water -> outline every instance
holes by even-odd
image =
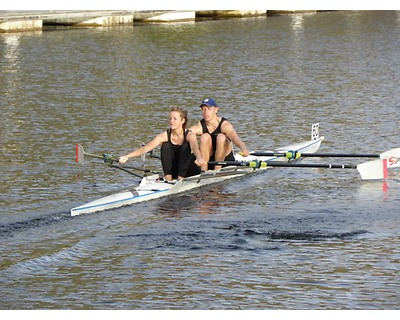
[[[356,170],[281,168],[181,195],[106,212],[71,218],[68,212],[72,207],[136,183],[137,179],[92,160],[81,166],[74,163],[74,146],[78,141],[91,153],[113,152],[118,155],[127,153],[166,128],[169,105],[187,106],[192,124],[200,118],[199,103],[206,96],[216,97],[221,114],[231,120],[250,149],[261,151],[308,139],[312,123],[319,122],[324,140],[320,152],[379,153],[399,146],[399,137],[400,17],[398,12],[348,11],[301,15],[117,28],[57,30],[31,34],[0,34],[0,100],[1,104],[0,221],[1,254],[0,263],[0,308],[5,309],[399,309],[400,299],[399,175],[394,173],[389,181],[362,182]],[[306,159],[305,162],[360,163],[366,159]],[[158,168],[158,160],[146,160],[148,168]],[[138,158],[132,164],[143,165]]]

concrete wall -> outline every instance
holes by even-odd
[[[15,32],[39,30],[44,26],[60,25],[69,26],[83,26],[100,27],[124,25],[133,26],[135,22],[142,23],[165,23],[189,21],[194,21],[198,18],[212,18],[210,19],[258,16],[300,13],[309,13],[318,11],[294,11],[246,10],[211,10],[207,11],[36,11],[26,12],[0,11],[0,32]]]
[[[43,25],[43,20],[39,19],[35,20],[31,20],[9,21],[0,22],[0,32],[13,32],[28,31],[41,30]]]

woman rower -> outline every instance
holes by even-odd
[[[200,167],[205,164],[199,149],[196,135],[187,129],[188,117],[186,111],[176,106],[171,106],[169,116],[169,129],[159,134],[148,143],[140,148],[135,150],[128,154],[119,158],[119,163],[124,164],[130,158],[137,157],[151,151],[161,144],[161,159],[164,176],[164,180],[169,181],[195,175],[201,172]]]

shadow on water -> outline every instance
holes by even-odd
[[[299,226],[299,219],[292,217],[270,219],[258,218],[238,220],[227,219],[227,216],[218,215],[219,219],[212,215],[184,214],[178,209],[173,210],[169,209],[161,213],[167,216],[162,221],[154,222],[145,229],[138,230],[134,232],[130,231],[126,234],[118,236],[118,241],[127,242],[136,245],[139,249],[147,251],[157,251],[161,250],[184,251],[201,250],[206,252],[223,251],[247,251],[260,252],[280,249],[277,243],[290,242],[336,242],[356,240],[371,233],[367,230],[359,229],[348,231],[338,231],[315,229],[314,220],[310,219]],[[197,203],[194,198],[186,197],[182,199],[169,200],[169,203],[177,201],[181,202]]]
[[[188,224],[185,229],[179,229],[167,228],[163,230],[156,228],[152,228],[145,230],[148,232],[141,232],[133,234],[119,236],[118,240],[129,242],[133,240],[138,247],[142,250],[150,251],[164,249],[176,251],[208,250],[217,251],[250,251],[259,252],[280,249],[276,242],[314,242],[354,240],[361,236],[367,235],[369,232],[365,230],[357,230],[350,232],[341,232],[305,231],[262,230],[240,225],[233,222],[221,227],[220,222],[204,221],[201,226],[190,227]]]
[[[72,219],[70,212],[63,211],[63,212],[47,214],[33,217],[18,221],[8,222],[0,224],[0,237],[12,237],[16,233],[23,232],[32,229],[42,227],[50,227],[55,224],[66,221],[67,220]]]
[[[273,240],[286,240],[290,241],[291,240],[314,241],[335,240],[333,239],[348,240],[353,239],[360,235],[368,234],[369,232],[365,230],[357,230],[352,232],[336,233],[332,232],[312,231],[297,232],[283,231],[270,231],[263,234],[252,230],[245,230],[245,233],[250,236],[266,236]]]

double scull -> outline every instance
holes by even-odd
[[[204,186],[219,183],[231,179],[255,173],[267,169],[265,166],[246,166],[235,165],[224,167],[218,170],[210,170],[197,175],[185,178],[172,183],[164,181],[160,178],[159,174],[153,174],[143,177],[139,185],[129,190],[122,191],[82,205],[71,209],[71,215],[74,216],[112,209],[154,199],[184,192]],[[291,152],[306,153],[316,153],[325,137],[319,137],[319,124],[313,124],[310,140],[290,145],[276,149],[274,152],[279,153]],[[235,154],[235,160],[240,162],[247,161],[251,161],[259,163],[276,161],[280,163],[292,161],[284,156],[255,156],[243,157],[239,154]],[[82,148],[78,145],[77,150],[77,162],[78,160],[78,152],[82,157],[85,153]],[[90,156],[97,157],[96,155],[86,154]]]

